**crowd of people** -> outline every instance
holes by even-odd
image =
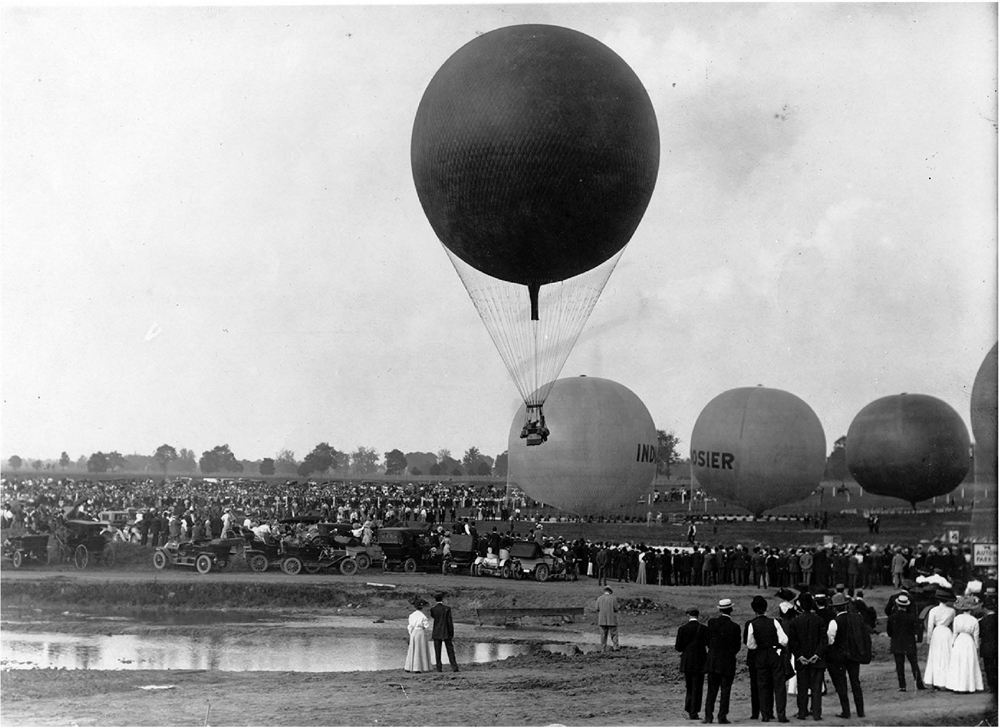
[[[737,674],[737,655],[745,647],[751,697],[750,720],[788,722],[789,695],[794,695],[795,718],[821,721],[825,677],[828,673],[840,707],[837,717],[850,718],[852,698],[856,717],[865,717],[865,703],[860,668],[872,661],[873,609],[861,599],[848,596],[840,587],[834,593],[801,585],[803,590],[780,589],[777,619],[768,616],[769,601],[761,595],[754,596],[750,604],[754,617],[741,626],[732,619],[734,604],[729,597],[718,601],[718,614],[703,624],[698,608],[687,608],[688,622],[678,629],[675,642],[686,684],[685,712],[689,719],[699,719],[704,709],[703,723],[729,723],[731,689]],[[905,667],[909,662],[916,690],[943,689],[958,693],[974,693],[986,687],[997,696],[997,591],[995,582],[981,590],[956,597],[953,591],[940,587],[935,593],[936,603],[923,622],[917,615],[916,603],[907,589],[897,590],[885,605],[887,632],[896,666],[899,691],[907,691]],[[924,669],[919,668],[917,643],[923,639],[930,644]]]

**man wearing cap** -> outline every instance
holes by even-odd
[[[608,637],[611,637],[612,646],[615,651],[619,650],[618,627],[618,604],[611,587],[605,585],[602,595],[596,600],[596,610],[598,614],[598,624],[601,630],[601,649],[604,653],[608,648]]]
[[[900,594],[896,599],[896,607],[887,620],[886,631],[890,639],[890,650],[895,660],[899,691],[906,692],[905,661],[909,661],[917,690],[925,689],[917,659],[917,642],[922,640],[923,627],[919,618],[913,614],[912,604],[907,594]]]
[[[822,719],[822,689],[823,675],[827,665],[825,659],[828,646],[825,622],[815,613],[815,606],[812,596],[808,593],[803,593],[798,598],[798,605],[803,612],[793,619],[788,629],[789,647],[795,659],[796,677],[797,718],[806,719],[809,715],[811,702],[811,715],[816,722]]]
[[[779,722],[788,722],[786,714],[786,691],[785,662],[783,650],[788,644],[788,638],[781,626],[777,621],[766,616],[767,600],[758,595],[752,599],[751,606],[756,616],[747,624],[745,641],[748,651],[754,653],[758,688],[760,715],[762,721],[768,722],[776,715]]]
[[[706,655],[708,640],[707,628],[698,620],[699,610],[692,607],[685,610],[690,620],[678,629],[675,642],[675,650],[681,653],[680,668],[685,677],[686,688],[684,710],[690,719],[698,719],[701,708],[705,677]]]
[[[841,712],[836,716],[847,719],[851,717],[849,696],[847,692],[847,683],[849,678],[858,718],[864,718],[864,702],[860,679],[860,663],[870,663],[871,655],[870,635],[857,612],[847,610],[847,599],[840,593],[832,598],[832,604],[836,614],[835,619],[828,624],[827,631],[829,648],[827,655],[828,670],[841,703]],[[868,635],[867,648],[865,639]]]
[[[741,631],[738,625],[731,620],[733,605],[729,597],[719,600],[718,608],[720,615],[709,620],[707,625],[708,639],[708,651],[706,665],[708,687],[706,699],[704,723],[712,723],[716,697],[720,697],[718,715],[720,724],[729,724],[728,715],[731,690],[736,671],[736,658],[741,646]]]

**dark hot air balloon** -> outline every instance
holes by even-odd
[[[411,141],[411,165],[417,193],[429,221],[463,281],[527,406],[526,421],[529,444],[545,438],[540,409],[624,248],[636,230],[652,195],[659,167],[659,134],[652,104],[639,78],[617,54],[594,38],[566,28],[546,25],[521,25],[502,28],[477,37],[455,52],[433,76],[418,106]]]
[[[645,405],[630,389],[606,378],[582,377],[557,379],[547,402],[547,416],[552,425],[552,433],[545,447],[518,446],[525,408],[520,409],[510,428],[508,455],[508,480],[534,499],[580,515],[591,515],[611,512],[621,507],[634,505],[648,490],[656,471],[657,436],[653,421]]]
[[[970,441],[967,428],[955,410],[945,402],[927,395],[903,393],[878,399],[865,406],[855,417],[848,430],[846,444],[846,458],[849,471],[866,492],[900,498],[912,504],[952,492],[962,481],[970,468]]]
[[[975,378],[970,401],[970,411],[973,435],[975,440],[975,456],[977,479],[981,477],[990,483],[997,483],[998,400],[998,344],[994,345],[982,362]]]
[[[796,395],[780,390],[758,386],[732,389],[717,396],[706,406],[697,419],[691,437],[692,473],[701,487],[710,495],[739,504],[758,516],[768,509],[808,497],[820,483],[825,467],[825,437],[821,423],[812,409]]]

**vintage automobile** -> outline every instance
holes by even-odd
[[[463,534],[454,534],[449,537],[450,545],[450,553],[445,559],[442,570],[446,574],[454,572],[472,575],[476,575],[476,564],[479,557],[477,552],[476,543],[471,535]]]
[[[379,530],[379,544],[384,555],[383,570],[402,569],[405,573],[412,574],[419,570],[444,572],[445,565],[441,550],[435,542],[435,535],[427,525],[423,527],[384,527]]]
[[[228,567],[235,551],[244,541],[240,538],[219,538],[210,540],[181,542],[170,541],[165,545],[156,549],[153,554],[153,566],[159,570],[164,569],[167,565],[193,567],[199,574],[206,575],[214,569],[222,571]]]
[[[551,548],[546,548],[534,541],[514,541],[510,548],[510,557],[512,570],[515,578],[526,578],[533,577],[540,582],[546,581],[551,577],[566,577],[570,575],[566,561],[554,553]]]
[[[270,568],[276,566],[280,567],[285,556],[281,540],[272,536],[261,536],[249,529],[237,524],[233,529],[234,533],[243,539],[243,556],[249,569],[254,572],[265,572]]]
[[[14,535],[4,540],[2,547],[2,556],[11,560],[14,568],[20,568],[30,561],[48,564],[50,560],[49,555],[49,542],[50,538],[48,533],[25,533]]]
[[[355,536],[353,526],[348,523],[327,523],[317,523],[319,533],[328,537],[334,543],[346,549],[348,555],[356,561],[359,570],[365,570],[374,565],[381,565],[384,558],[384,554],[380,546],[374,542],[368,546],[364,545],[363,541]]]
[[[62,520],[53,533],[56,542],[50,561],[61,562],[70,557],[78,569],[85,569],[92,559],[110,567],[115,562],[115,549],[106,531],[106,523],[94,520],[78,519]]]
[[[478,556],[473,566],[473,575],[482,576],[490,575],[497,576],[507,579],[515,577],[515,569],[520,566],[520,562],[511,557],[504,558],[497,554],[489,553],[485,556]]]

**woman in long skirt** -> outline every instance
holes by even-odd
[[[979,605],[975,596],[963,596],[956,601],[955,608],[959,613],[954,619],[952,625],[954,636],[949,665],[946,687],[954,692],[975,692],[984,690],[983,677],[979,662],[978,644],[979,640],[979,621],[969,612]]]
[[[951,626],[956,614],[955,610],[949,604],[954,601],[954,596],[942,589],[935,594],[940,603],[927,613],[926,641],[930,644],[924,676],[924,684],[938,689],[947,687],[947,682],[953,637]]]
[[[638,566],[636,580],[636,584],[647,584],[646,552],[640,550],[638,554]]]
[[[430,643],[430,635],[431,625],[429,620],[422,610],[429,604],[418,597],[410,601],[415,609],[410,615],[408,621],[409,640],[408,649],[404,665],[404,671],[414,673],[429,672],[434,669]]]

